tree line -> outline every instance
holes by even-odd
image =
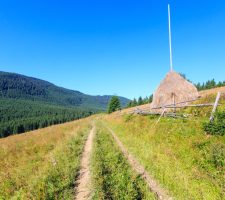
[[[204,90],[210,89],[214,88],[221,87],[225,86],[225,81],[221,81],[217,82],[213,79],[211,80],[209,80],[205,82],[201,83],[199,83],[195,84],[195,85],[199,91]]]
[[[215,79],[214,79],[201,83],[199,83],[195,84],[195,85],[198,90],[199,91],[221,87],[225,86],[225,81],[222,81],[216,82]],[[127,108],[132,107],[133,107],[149,103],[151,103],[153,99],[153,95],[149,96],[151,97],[146,97],[144,98],[140,97],[137,99],[135,98],[128,103]],[[180,75],[190,82],[193,82],[188,79],[187,79],[185,74],[180,73]]]
[[[86,117],[96,112],[89,110],[84,110],[77,108],[70,108],[51,105],[45,104],[39,102],[35,102],[23,100],[0,99],[0,138],[9,136],[9,135],[22,133],[33,130],[46,127],[52,125],[66,122]]]
[[[127,108],[132,107],[133,107],[149,103],[151,103],[153,99],[153,95],[149,95],[151,96],[143,98],[141,96],[137,99],[135,98],[128,103]]]
[[[199,91],[211,89],[219,87],[221,87],[225,86],[225,81],[222,81],[216,82],[215,79],[213,79],[206,81],[206,82],[194,84],[198,90]],[[189,79],[187,78],[185,74],[181,73],[179,73],[183,78],[192,83],[194,83]]]

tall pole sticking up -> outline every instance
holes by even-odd
[[[171,22],[170,15],[170,6],[168,3],[168,18],[169,32],[169,40],[170,54],[170,71],[172,72],[173,71],[173,67],[172,54],[172,46],[171,31],[171,24],[170,20]]]

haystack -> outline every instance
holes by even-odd
[[[153,96],[153,101],[151,105],[151,108],[156,108],[163,107],[171,105],[181,104],[183,102],[191,101],[196,99],[200,96],[199,95],[197,88],[191,83],[187,81],[187,80],[177,73],[173,71],[170,71],[166,76],[165,78],[160,84]]]

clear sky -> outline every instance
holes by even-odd
[[[168,45],[167,4],[171,3],[171,9],[173,52],[174,67],[176,71],[184,73],[194,82],[200,82],[214,78],[218,81],[225,80],[225,0],[94,0],[0,0],[0,71],[14,72],[47,80],[57,85],[76,90],[89,94],[116,94],[131,98],[149,95],[153,92],[169,70],[169,49]]]

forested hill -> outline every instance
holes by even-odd
[[[60,106],[74,107],[79,108],[91,109],[98,110],[106,110],[108,102],[111,96],[107,95],[103,96],[93,96],[84,94],[78,91],[69,90],[55,85],[46,81],[18,74],[5,72],[0,72],[0,97],[3,97],[13,99],[19,99],[36,101],[43,102]],[[126,106],[129,101],[128,99],[121,97],[120,98],[122,106]]]
[[[48,126],[82,118],[97,112],[106,110],[110,96],[93,96],[84,94],[80,92],[66,89],[55,85],[46,81],[17,74],[14,73],[0,72],[0,137],[6,137],[10,135],[24,132],[41,128]],[[122,106],[125,106],[129,100],[125,98],[120,97]]]

